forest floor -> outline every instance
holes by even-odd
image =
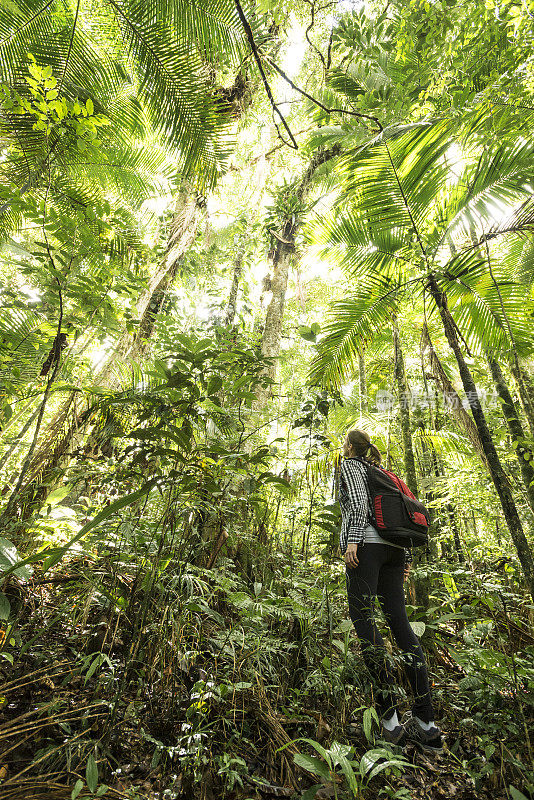
[[[470,593],[466,573],[456,570],[455,597],[445,595],[426,614],[425,644],[447,751],[442,755],[424,755],[412,747],[387,749],[377,738],[367,679],[343,601],[344,584],[338,572],[321,585],[318,571],[295,567],[292,575],[273,572],[269,587],[237,573],[239,566],[227,559],[219,572],[192,567],[185,578],[142,587],[128,568],[110,570],[105,562],[92,567],[92,581],[84,563],[73,560],[50,578],[23,583],[13,579],[5,590],[18,614],[18,625],[10,635],[10,660],[0,661],[0,800],[67,800],[100,796],[138,800],[266,800],[283,797],[303,800],[337,798],[484,798],[521,800],[534,797],[534,771],[531,736],[534,725],[534,640],[526,602],[493,578],[494,592]],[[504,614],[491,597],[497,593],[507,597]],[[401,705],[409,709],[409,698],[401,685]]]

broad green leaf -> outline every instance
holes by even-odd
[[[313,329],[306,326],[299,326],[298,331],[301,337],[306,340],[312,342],[316,342],[316,334]]]
[[[50,505],[55,505],[61,502],[64,498],[68,496],[72,488],[72,484],[60,487],[51,492],[47,497],[44,503]]]
[[[377,713],[374,707],[366,708],[363,715],[363,725],[364,733],[368,741],[371,742],[372,736],[371,738],[373,718],[378,724],[379,721]]]
[[[395,766],[401,768],[421,769],[417,765],[410,763],[404,756],[398,755],[393,755],[391,750],[384,747],[379,747],[368,751],[364,754],[360,762],[360,772],[363,778],[366,774],[368,779],[373,777],[386,768]]]
[[[346,779],[350,789],[354,796],[357,797],[359,792],[359,788],[358,779],[350,762],[344,754],[340,752],[336,752],[334,757]]]
[[[27,566],[25,560],[19,561],[16,547],[7,539],[0,537],[0,573],[5,577],[12,573],[25,580],[29,580],[33,574],[33,570]]]
[[[321,744],[314,740],[309,738],[302,737],[299,741],[303,741],[307,743],[311,746],[330,764],[332,763],[330,754]]]
[[[425,623],[421,621],[413,621],[415,622],[410,622],[410,626],[417,637],[421,637],[424,634],[426,627]]]
[[[108,663],[111,667],[111,663],[109,657],[105,654],[101,653],[97,653],[93,659],[85,677],[84,684],[91,678],[96,671],[103,663]]]
[[[90,791],[94,794],[96,793],[98,785],[98,767],[94,757],[92,753],[88,757],[86,768],[86,779],[87,785]]]
[[[0,620],[6,620],[9,618],[10,610],[10,603],[8,599],[4,593],[0,593]]]
[[[512,798],[512,800],[528,800],[528,798],[520,791],[511,785],[509,785],[509,791]]]
[[[330,771],[327,765],[317,757],[300,753],[296,753],[294,756],[294,763],[310,772],[319,776],[325,779],[330,779]]]
[[[443,576],[443,582],[449,594],[453,599],[457,599],[460,595],[453,577],[450,573],[444,571]]]

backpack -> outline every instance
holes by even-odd
[[[371,514],[373,523],[382,538],[395,544],[411,547],[424,546],[428,544],[428,530],[430,519],[429,511],[422,502],[418,500],[408,487],[395,473],[373,464],[362,458],[355,458],[366,466],[370,493],[372,502]]]

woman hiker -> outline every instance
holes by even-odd
[[[411,566],[411,553],[402,546],[386,542],[371,523],[371,498],[368,485],[367,468],[354,457],[360,457],[376,465],[381,464],[381,454],[365,431],[354,429],[348,432],[344,444],[340,478],[339,497],[342,514],[340,545],[346,564],[346,583],[350,616],[359,639],[362,655],[375,685],[375,699],[382,727],[382,739],[402,747],[410,740],[426,751],[443,752],[441,731],[434,721],[434,713],[425,658],[418,639],[411,627],[407,618],[403,585]],[[404,667],[415,698],[412,712],[406,713],[400,722],[395,696],[395,673],[389,663],[383,640],[374,619],[374,599],[377,595],[388,624],[403,655]]]

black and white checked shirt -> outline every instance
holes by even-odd
[[[340,546],[341,552],[344,556],[348,543],[362,544],[366,538],[364,532],[368,523],[372,522],[372,499],[370,494],[366,467],[358,460],[351,458],[344,458],[341,463],[339,489],[339,499],[342,515],[342,524],[340,534]],[[411,550],[405,547],[405,563],[410,563],[412,559]]]

